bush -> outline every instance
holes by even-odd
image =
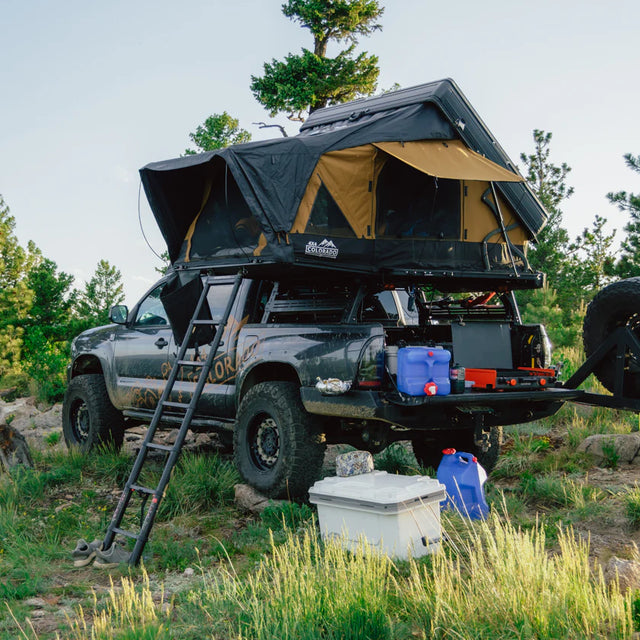
[[[65,342],[53,342],[48,340],[39,328],[32,328],[25,339],[24,356],[26,360],[25,370],[35,383],[35,394],[39,400],[47,402],[55,402],[62,399],[66,386],[66,377],[65,373],[69,358],[69,344]]]

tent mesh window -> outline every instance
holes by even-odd
[[[250,255],[257,246],[261,229],[258,221],[250,210],[232,174],[227,171],[219,180],[220,188],[214,190],[197,221],[190,245],[190,259],[207,258],[211,256],[228,257]]]
[[[309,219],[304,233],[326,236],[330,235],[340,237],[356,237],[355,233],[341,210],[324,184],[321,184],[315,199]]]
[[[439,178],[425,174],[394,158],[390,158],[385,164],[379,176],[376,195],[377,203],[377,237],[448,239],[460,239],[461,217],[460,182],[457,180]]]

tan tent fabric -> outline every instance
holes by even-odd
[[[425,140],[414,142],[380,142],[373,145],[418,170],[433,176],[450,179],[513,182],[522,182],[523,178],[500,166],[466,147],[461,141],[455,140],[448,141],[430,140]]]
[[[292,234],[305,232],[313,206],[321,184],[324,184],[345,216],[357,238],[372,238],[374,233],[375,183],[385,160],[371,144],[323,154],[309,182],[299,208],[298,213],[291,230]]]
[[[375,150],[369,145],[324,154],[320,159],[317,169],[318,174],[329,191],[342,212],[347,214],[347,218],[357,237],[370,237],[373,226],[373,208],[372,187],[374,174]]]
[[[309,233],[308,225],[311,213],[321,185],[325,186],[339,207],[358,238],[376,238],[376,189],[379,175],[389,156],[395,157],[404,163],[428,175],[460,180],[462,228],[461,239],[472,242],[480,242],[492,231],[499,227],[494,215],[481,200],[482,195],[489,185],[488,181],[522,181],[523,179],[468,149],[459,141],[429,141],[407,142],[409,143],[387,142],[366,145],[327,153],[321,156],[308,184],[290,233]],[[528,239],[527,234],[506,202],[500,197],[500,203],[506,226],[516,222],[519,228],[509,231],[509,236],[515,244],[525,244]],[[502,236],[496,233],[489,242],[503,242]]]
[[[463,201],[463,238],[470,242],[482,242],[487,235],[499,228],[499,224],[494,214],[488,206],[482,202],[482,197],[489,186],[486,182],[472,181],[464,181]],[[508,232],[510,240],[517,245],[525,245],[529,238],[526,231],[519,222],[512,209],[504,199],[499,196],[500,209],[503,216],[505,228],[515,223],[519,226]],[[504,241],[502,234],[498,233],[492,236],[488,242],[492,243]]]

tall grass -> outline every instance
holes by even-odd
[[[89,625],[84,611],[80,606],[74,619],[70,623],[70,634],[63,636],[70,640],[169,640],[173,637],[166,625],[169,611],[163,612],[164,599],[162,593],[157,604],[154,601],[147,573],[143,571],[143,577],[141,586],[136,586],[132,579],[124,577],[117,588],[112,580],[107,605],[99,605],[95,593],[93,611],[89,617],[93,619],[93,624]]]
[[[355,555],[343,550],[339,541],[321,542],[313,530],[297,537],[290,533],[280,548],[272,542],[271,555],[262,560],[254,573],[241,581],[234,573],[219,574],[216,578],[206,580],[203,591],[190,593],[191,604],[196,604],[215,625],[214,636],[253,639],[384,639],[388,638],[479,639],[496,640],[510,638],[545,640],[611,638],[633,637],[632,598],[606,586],[601,571],[590,565],[587,543],[577,540],[570,530],[558,530],[556,554],[547,552],[544,527],[538,525],[526,532],[515,527],[506,517],[493,514],[487,521],[468,525],[458,534],[451,526],[451,547],[423,560],[404,562],[398,569],[391,560],[362,546]]]
[[[263,559],[254,573],[241,581],[233,574],[227,574],[207,585],[202,595],[192,594],[213,620],[228,620],[221,630],[222,637],[245,638],[255,640],[271,640],[275,638],[289,638],[298,640],[385,639],[393,637],[392,613],[396,590],[391,561],[387,557],[373,552],[363,542],[357,555],[343,551],[339,543],[331,540],[322,545],[315,530],[311,529],[297,537],[290,532],[282,546],[276,546],[271,540],[271,554]]]
[[[576,539],[570,530],[560,530],[558,534],[559,552],[552,555],[545,550],[545,529],[538,526],[528,531],[519,530],[508,521],[494,513],[486,522],[479,523],[470,539],[462,543],[457,554],[443,553],[434,557],[431,567],[421,567],[414,563],[404,596],[409,614],[421,623],[425,638],[470,638],[498,640],[504,638],[568,639],[627,638],[633,635],[630,599],[605,585],[601,572],[590,566],[587,544]]]
[[[159,519],[165,519],[184,514],[205,512],[219,506],[231,503],[234,497],[234,485],[241,481],[234,464],[217,456],[205,456],[186,453],[180,459],[177,466],[174,470],[171,480],[159,509]]]

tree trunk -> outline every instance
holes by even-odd
[[[0,471],[8,472],[12,468],[18,465],[22,465],[28,467],[33,467],[33,462],[28,445],[24,437],[18,431],[6,423],[0,426]]]

